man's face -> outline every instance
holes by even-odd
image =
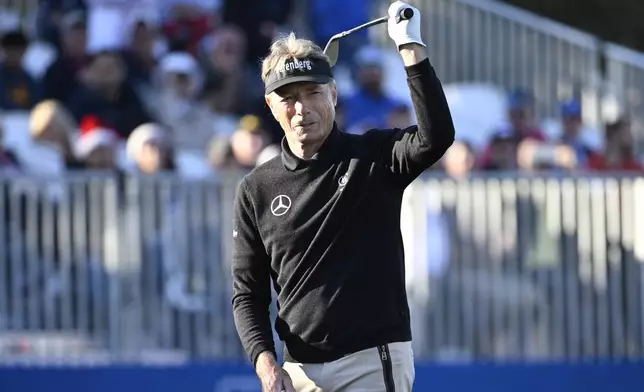
[[[266,101],[272,112],[284,131],[287,139],[293,141],[301,143],[314,143],[324,140],[331,131],[335,115],[335,106],[337,102],[337,92],[335,84],[320,84],[305,82],[288,84],[266,97]]]
[[[580,115],[567,115],[563,117],[563,132],[566,137],[573,138],[578,136],[581,131],[582,127],[582,120]]]
[[[520,107],[514,108],[509,111],[509,119],[511,123],[514,130],[520,132],[525,130],[531,125],[533,118],[533,109],[528,105]]]
[[[216,42],[210,54],[210,61],[215,65],[226,65],[229,63],[236,63],[243,60],[243,56],[245,55],[245,46],[244,37],[240,35],[237,31],[227,28],[223,28],[216,34],[215,38]]]
[[[156,36],[155,33],[155,29],[149,26],[143,22],[139,22],[134,30],[132,38],[132,45],[137,52],[141,55],[147,55],[153,48]]]
[[[100,87],[111,87],[119,85],[123,81],[124,75],[124,67],[120,58],[117,54],[109,53],[105,53],[96,57],[92,63],[91,68],[92,80]]]
[[[62,145],[68,140],[67,135],[64,129],[59,126],[54,122],[50,122],[41,132],[34,136],[34,141],[38,143],[42,143],[54,145]]]
[[[455,142],[447,151],[443,158],[443,164],[446,172],[451,175],[456,177],[464,175],[473,169],[475,157],[469,147],[463,143]]]
[[[23,47],[12,47],[4,49],[4,62],[8,65],[14,68],[17,68],[21,67],[22,60],[27,49]]]
[[[139,169],[146,173],[155,173],[163,170],[168,158],[169,151],[163,141],[157,140],[146,142],[143,147],[138,158]]]
[[[361,85],[367,90],[371,92],[378,93],[380,92],[382,88],[383,73],[381,67],[377,65],[364,65],[359,69],[358,74],[358,79]]]
[[[86,162],[87,166],[93,169],[113,169],[115,166],[115,151],[113,147],[109,146],[100,146],[92,151],[86,158]]]
[[[185,99],[189,98],[193,95],[192,92],[192,88],[193,82],[191,76],[185,73],[171,73],[169,76],[171,82],[170,84],[171,90],[177,97]]]
[[[233,154],[236,160],[241,164],[248,167],[255,165],[260,154],[265,145],[264,140],[261,134],[242,130],[234,133],[231,139],[231,142]]]
[[[66,31],[63,35],[63,39],[65,51],[68,55],[75,57],[80,57],[85,54],[86,42],[86,29],[83,24],[79,24]]]

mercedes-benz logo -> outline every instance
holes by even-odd
[[[288,196],[284,195],[279,195],[272,200],[271,205],[271,211],[273,215],[277,216],[281,216],[285,214],[289,210],[291,206],[291,200]]]
[[[338,182],[340,186],[340,187],[344,187],[347,184],[348,180],[348,175],[346,174],[340,178]]]

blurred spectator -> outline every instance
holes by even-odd
[[[508,133],[498,133],[494,135],[487,148],[485,158],[480,167],[483,170],[491,170],[495,171],[508,170],[516,170],[517,166],[517,150],[518,146],[512,135]]]
[[[593,151],[593,149],[583,140],[582,135],[583,128],[582,111],[581,103],[577,100],[569,100],[571,101],[566,101],[561,104],[562,130],[561,141],[573,149],[576,155],[576,160],[579,166],[586,166],[588,160]]]
[[[215,112],[222,114],[230,114],[240,116],[250,113],[254,113],[263,102],[263,85],[259,72],[245,62],[245,56],[247,49],[247,41],[242,30],[230,24],[222,27],[202,41],[200,54],[201,64],[206,73],[207,83],[204,93],[204,99]]]
[[[387,118],[387,128],[393,128],[404,129],[412,125],[413,121],[414,121],[411,109],[408,105],[404,104],[398,104],[389,114]]]
[[[110,0],[84,0],[87,6],[88,38],[88,45],[87,49],[90,53],[108,49],[113,50],[120,50],[125,49],[128,43],[128,37],[131,33],[131,28],[134,20],[142,15],[149,15],[153,19],[158,20],[158,12],[159,0],[132,0],[124,1],[120,0],[116,1]]]
[[[168,171],[174,171],[176,167],[174,157],[174,151],[169,133],[159,124],[153,123],[146,123],[137,127],[128,138],[126,147],[128,156],[135,164],[138,172],[146,174],[156,174]]]
[[[383,72],[384,60],[381,49],[374,47],[364,47],[356,54],[357,72],[357,88],[355,94],[347,98],[345,102],[347,131],[354,133],[361,133],[372,128],[386,128],[389,116],[401,105],[385,93],[383,83],[384,76]]]
[[[152,76],[157,65],[157,48],[159,28],[157,20],[149,13],[139,12],[134,15],[128,24],[127,34],[125,38],[124,58],[127,65],[128,77],[133,83],[149,85],[153,84]]]
[[[44,99],[54,99],[59,101],[66,105],[70,105],[70,97],[73,92],[79,88],[80,84],[78,79],[80,70],[86,65],[87,61],[85,53],[87,37],[86,34],[86,21],[85,14],[81,11],[72,11],[64,16],[60,23],[60,36],[61,40],[59,53],[57,58],[47,69],[43,77],[42,83],[43,95]]]
[[[60,102],[52,100],[46,100],[35,106],[30,115],[30,124],[29,124],[31,136],[34,142],[52,145],[59,151],[62,156],[67,169],[76,169],[84,167],[76,158],[71,142],[71,138],[77,133],[77,125],[68,111]]]
[[[536,120],[535,107],[536,102],[532,93],[522,89],[517,89],[510,93],[508,99],[508,124],[504,125],[494,132],[489,145],[484,150],[481,156],[479,166],[486,170],[509,170],[517,165],[510,163],[516,160],[516,150],[520,142],[526,139],[545,141],[546,139],[545,133],[536,125],[538,121]],[[495,157],[495,151],[501,152],[503,157]]]
[[[61,32],[61,24],[66,14],[75,11],[83,11],[85,8],[85,0],[39,0],[38,3],[36,21],[36,32],[38,39],[53,45],[56,49],[60,50],[62,46],[60,34]]]
[[[0,125],[0,177],[9,177],[17,174],[20,172],[21,166],[19,160],[15,154],[4,146],[4,130]]]
[[[368,0],[351,0],[349,7],[347,0],[310,0],[308,6],[308,20],[312,33],[313,40],[323,48],[331,37],[336,34],[367,22],[370,18],[370,14],[372,1]],[[360,48],[368,44],[368,29],[360,31],[343,38],[339,48],[338,65],[345,65],[351,68],[355,59],[354,54],[358,52]]]
[[[162,84],[160,99],[158,106],[158,116],[163,124],[168,127],[172,135],[175,148],[197,150],[203,152],[205,147],[215,134],[215,117],[206,106],[197,101],[197,96],[202,86],[202,74],[195,59],[188,52],[177,52],[166,55],[162,60],[159,68]]]
[[[87,117],[80,126],[80,132],[75,144],[75,153],[78,160],[82,162],[87,169],[102,170],[113,170],[117,168],[116,159],[116,150],[119,144],[119,136],[112,130],[102,127],[96,118],[92,117]]]
[[[627,118],[620,118],[619,120],[607,126],[605,135],[606,139],[606,147],[604,153],[595,153],[591,155],[588,164],[588,168],[596,170],[614,170],[637,171],[644,171],[644,166],[637,158],[635,152],[635,141],[630,120]]]
[[[233,134],[229,140],[219,138],[215,138],[212,142],[209,149],[209,162],[213,170],[229,169],[250,170],[256,166],[260,155],[266,147],[270,144],[268,135],[263,128],[259,117],[252,115],[248,115],[243,117],[240,121],[239,128]],[[266,152],[270,154],[270,150]]]
[[[22,63],[24,55],[29,44],[28,39],[22,31],[12,31],[2,36],[0,45],[2,46],[3,56],[3,60],[0,66],[0,108],[7,110],[29,110],[38,102],[39,96],[38,88],[34,80],[23,67]]]
[[[510,94],[508,104],[509,130],[515,139],[522,140],[528,138],[539,140],[546,140],[543,130],[538,127],[538,121],[536,117],[535,107],[536,103],[535,99],[531,92],[519,89],[514,91]]]
[[[196,56],[199,42],[213,30],[219,22],[219,0],[165,0],[166,12],[164,12],[165,20],[162,29],[169,42],[169,49],[172,51],[187,51]]]
[[[224,170],[235,166],[235,161],[232,149],[230,138],[226,137],[216,136],[209,142],[207,153],[207,157],[209,166],[214,173],[220,170]]]
[[[243,117],[240,121],[240,126],[238,130],[234,132],[231,138],[231,145],[234,158],[238,167],[245,169],[251,169],[256,166],[259,155],[267,145],[267,137],[266,133],[262,127],[260,119],[255,116],[250,115]]]
[[[151,117],[144,106],[138,92],[125,80],[126,70],[122,57],[117,51],[103,51],[94,55],[87,68],[83,71],[82,86],[74,92],[70,106],[71,111],[78,122],[87,115],[95,115],[101,123],[117,132],[121,137],[126,138],[138,125],[151,121]]]
[[[226,24],[239,26],[246,38],[246,49],[244,53],[245,61],[252,67],[255,73],[259,73],[259,60],[267,55],[269,47],[277,35],[280,26],[287,24],[293,11],[294,0],[223,0],[222,15],[222,21]]]
[[[474,150],[469,143],[462,141],[455,141],[445,154],[441,161],[443,168],[448,175],[454,178],[463,178],[472,171],[475,165],[476,161]]]
[[[544,142],[528,139],[520,143],[517,150],[517,163],[520,168],[524,170],[570,170],[576,168],[579,164],[576,151],[571,147],[565,144]]]

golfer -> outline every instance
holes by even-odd
[[[235,200],[232,272],[234,280],[233,307],[236,326],[242,343],[266,392],[411,391],[415,376],[411,340],[410,316],[405,287],[403,244],[400,228],[401,201],[405,188],[424,171],[439,160],[454,140],[454,127],[442,87],[429,61],[420,32],[420,12],[415,8],[413,18],[399,22],[389,19],[388,31],[402,56],[418,124],[404,129],[373,129],[362,135],[345,134],[334,121],[337,93],[328,57],[312,42],[291,35],[274,42],[262,68],[267,104],[284,131],[280,155],[256,168],[241,181]],[[283,363],[276,356],[269,314],[272,284],[277,294],[279,307],[275,328],[285,347]],[[397,1],[389,9],[389,16],[396,16],[407,4]]]

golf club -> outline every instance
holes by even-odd
[[[323,52],[329,57],[331,68],[337,63],[339,51],[339,40],[348,35],[366,28],[387,22],[390,17],[382,17],[356,27],[337,34],[331,37],[326,46]],[[408,20],[412,18],[414,13],[412,8],[402,8],[396,18],[396,24],[403,20]]]

